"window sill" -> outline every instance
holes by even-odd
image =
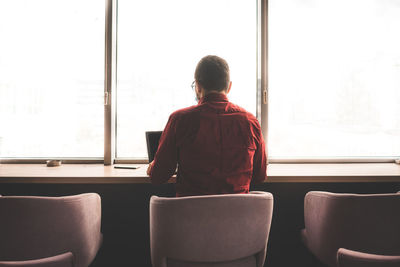
[[[116,169],[112,166],[105,166],[101,164],[65,164],[59,167],[47,167],[43,164],[0,164],[0,183],[18,183],[83,184],[115,184],[136,183],[141,184],[150,183],[148,176],[146,174],[147,164],[135,164],[139,169]],[[295,182],[301,183],[324,182],[400,182],[400,165],[392,163],[350,163],[348,164],[270,164],[267,171],[268,177],[266,183]],[[175,181],[173,177],[169,182],[173,183]]]

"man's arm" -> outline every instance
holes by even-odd
[[[153,184],[161,184],[166,182],[169,180],[176,170],[178,153],[176,145],[175,134],[176,116],[171,115],[165,128],[161,136],[159,143],[158,149],[155,156],[154,161],[150,164],[149,168],[148,173]]]
[[[259,124],[257,120],[254,124],[254,128],[253,133],[256,140],[256,148],[257,146],[253,159],[253,171],[252,182],[255,183],[261,183],[267,179],[266,169],[267,167],[267,158],[265,150],[265,142],[262,134],[260,125]]]

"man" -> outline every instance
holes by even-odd
[[[233,193],[248,193],[251,180],[256,183],[260,183],[266,179],[266,162],[265,145],[259,123],[255,117],[240,107],[229,102],[227,96],[231,89],[231,84],[228,63],[222,58],[215,56],[206,56],[200,60],[195,71],[195,80],[193,84],[199,104],[176,111],[171,115],[160,139],[159,146],[153,162],[150,163],[147,171],[152,183],[159,184],[167,182],[174,173],[178,164],[176,187],[176,196],[182,196]]]

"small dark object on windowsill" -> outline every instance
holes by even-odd
[[[121,169],[138,169],[139,167],[140,166],[125,165],[114,165],[114,168]]]
[[[46,166],[49,167],[56,167],[61,166],[62,162],[61,160],[47,160],[46,162]]]

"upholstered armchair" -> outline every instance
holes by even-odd
[[[321,262],[333,267],[337,265],[337,253],[340,248],[344,248],[348,250],[339,251],[339,258],[342,266],[346,266],[344,262],[351,257],[355,259],[358,252],[379,255],[400,255],[400,194],[348,194],[313,191],[306,194],[304,202],[304,211],[305,229],[302,230],[301,234],[303,242],[306,246]],[[350,253],[349,250],[353,250],[355,254]]]
[[[265,192],[251,192],[247,194],[233,194],[167,198],[153,196],[150,201],[150,226],[151,258],[153,267],[204,267],[208,266],[219,267],[232,267],[239,266],[260,267],[264,264],[273,210],[273,195]]]
[[[60,197],[5,196],[0,197],[0,266],[19,266],[42,267],[52,266],[67,267],[87,267],[94,259],[100,247],[102,240],[102,235],[100,231],[101,221],[101,200],[99,195],[94,193],[88,193],[79,195]]]

